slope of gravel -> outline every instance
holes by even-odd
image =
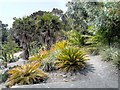
[[[99,56],[90,56],[90,60],[88,61],[87,62],[88,66],[85,70],[81,71],[76,75],[70,76],[69,74],[65,75],[64,74],[64,73],[58,71],[54,72],[48,74],[50,78],[48,79],[46,83],[35,84],[33,85],[24,85],[16,86],[18,85],[11,87],[14,88],[118,88],[118,75],[117,68],[116,70],[112,63],[108,62],[101,61],[101,57]]]

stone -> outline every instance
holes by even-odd
[[[63,80],[64,82],[68,82],[68,80],[64,79]]]
[[[62,74],[63,78],[67,78],[67,75],[63,75]]]
[[[70,80],[75,81],[76,81],[76,78],[73,78]]]
[[[60,74],[61,77],[63,74]]]

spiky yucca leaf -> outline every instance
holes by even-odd
[[[40,63],[38,62],[31,62],[33,63],[28,63],[20,67],[17,67],[7,72],[11,75],[10,76],[7,81],[7,86],[10,87],[16,84],[25,85],[23,84],[27,85],[25,84],[31,84],[35,83],[39,81],[43,81],[46,77],[47,79],[47,74],[43,72],[43,71],[39,69],[40,65]]]
[[[85,67],[85,61],[88,60],[89,60],[86,55],[86,54],[82,52],[79,48],[71,46],[69,47],[67,47],[63,49],[58,57],[58,60],[56,61],[56,65],[58,69],[66,72],[75,72]]]

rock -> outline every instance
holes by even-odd
[[[10,69],[8,68],[6,68],[2,70],[1,73],[2,74],[3,74],[8,70]]]
[[[60,74],[60,76],[63,76],[63,74]]]
[[[57,76],[57,73],[55,73],[54,76]]]
[[[2,70],[0,70],[0,74],[2,74]]]
[[[73,78],[70,80],[75,81],[76,81],[76,78]]]
[[[43,82],[43,83],[47,83],[45,79]]]
[[[63,75],[62,74],[63,78],[67,78],[67,75]]]
[[[64,82],[68,82],[68,80],[64,79],[63,80]]]

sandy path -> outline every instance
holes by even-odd
[[[117,71],[112,64],[112,63],[105,62],[101,61],[101,60],[100,56],[90,56],[90,60],[86,62],[90,65],[89,66],[86,70],[79,72],[82,74],[77,74],[77,76],[75,76],[64,78],[70,82],[65,82],[62,77],[58,79],[55,77],[60,77],[60,73],[54,73],[50,74],[51,79],[48,79],[47,83],[36,84],[32,85],[28,85],[14,86],[12,87],[15,88],[19,87],[22,88],[118,88],[118,75]],[[76,78],[75,81],[70,80],[74,77]]]

